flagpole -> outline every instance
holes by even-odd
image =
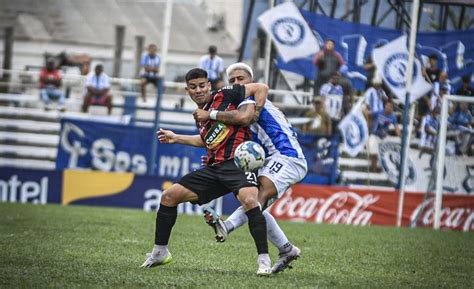
[[[266,38],[265,53],[265,59],[264,78],[264,83],[269,84],[270,74],[271,61],[272,61],[271,57],[271,53],[272,41],[271,37],[268,33]],[[274,8],[274,0],[268,0],[268,8],[269,10],[273,8]]]
[[[409,149],[412,130],[412,120],[414,116],[415,106],[410,104],[410,93],[412,85],[414,60],[416,40],[417,26],[418,20],[419,0],[414,0],[413,2],[410,28],[409,51],[406,85],[405,105],[404,109],[403,122],[402,145],[401,159],[399,177],[399,198],[397,220],[397,226],[400,227],[402,222],[403,207],[406,182],[405,173],[407,169],[408,147]],[[409,109],[411,113],[407,113]]]

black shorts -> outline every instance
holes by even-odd
[[[258,186],[256,173],[244,172],[238,168],[236,166],[233,160],[229,160],[212,166],[208,166],[192,172],[186,175],[179,180],[177,183],[192,191],[198,195],[198,202],[192,202],[202,205],[233,191],[236,196],[241,188],[248,187],[256,187]]]
[[[157,75],[157,77],[142,75],[142,79],[146,80],[147,85],[149,83],[155,84],[153,85],[157,86],[158,81],[159,77]]]

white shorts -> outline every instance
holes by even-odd
[[[276,154],[267,158],[266,165],[258,170],[258,176],[264,176],[270,179],[276,187],[279,199],[289,188],[290,186],[295,184],[302,180],[306,176],[307,170],[307,163],[305,159],[295,158],[282,155]]]
[[[379,153],[379,147],[380,139],[378,136],[371,134],[370,136],[369,134],[368,145],[368,150],[370,155],[378,155]]]

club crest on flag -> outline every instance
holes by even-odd
[[[405,88],[405,83],[407,76],[407,72],[408,54],[401,52],[403,53],[395,53],[388,57],[383,67],[383,73],[386,78],[388,83],[393,86],[397,88]],[[418,68],[415,61],[414,66],[413,73],[413,79],[417,79]]]
[[[381,167],[388,177],[388,178],[393,184],[397,184],[399,174],[401,145],[399,143],[389,142],[384,142],[379,145],[379,158],[381,163]],[[409,157],[408,160],[408,170],[406,174],[407,177],[406,180],[407,185],[413,185],[416,181],[416,171],[413,163]]]
[[[302,23],[297,19],[290,17],[286,17],[278,20],[273,23],[272,28],[272,33],[274,38],[280,43],[284,45],[294,46],[299,44],[304,38],[305,34],[304,23]]]
[[[404,100],[406,96],[406,85],[408,66],[408,51],[406,47],[407,37],[403,35],[379,48],[373,49],[373,55],[374,63],[381,73],[381,75],[390,89],[400,100]],[[418,59],[414,59],[413,75],[412,82],[412,88],[410,92],[410,101],[412,102],[429,92],[432,88],[431,84],[426,81],[422,76],[421,71],[421,64]]]
[[[261,26],[272,40],[280,55],[283,61],[288,62],[294,59],[303,58],[313,55],[319,51],[320,47],[319,43],[297,6],[292,2],[285,2],[285,3],[278,5],[273,8],[268,10],[259,16],[258,20]]]
[[[366,126],[366,124],[356,115],[351,114],[349,121],[348,119],[348,124],[344,129],[344,135],[347,136],[347,145],[352,149],[353,149],[359,146],[364,142],[365,145],[365,135],[367,135]]]
[[[369,134],[368,131],[368,126],[365,118],[362,112],[361,105],[365,98],[361,98],[358,102],[351,110],[349,114],[345,116],[339,124],[338,127],[343,137],[343,142],[345,151],[352,157],[356,156],[364,147],[367,142]]]

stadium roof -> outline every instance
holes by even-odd
[[[115,29],[116,24],[126,26],[125,39],[125,46],[134,47],[135,35],[144,35],[147,43],[156,43],[160,46],[163,29],[162,25],[166,2],[162,1],[132,1],[110,0],[105,1],[85,0],[0,0],[0,28],[13,25],[15,29],[15,38],[22,39],[42,40],[107,46],[114,45]],[[188,1],[188,2],[177,1],[174,5],[170,36],[170,51],[187,53],[192,52],[207,52],[208,46],[212,44],[218,44],[220,54],[235,54],[235,49],[239,45],[226,30],[210,31],[207,27],[208,15],[203,7]],[[4,33],[1,28],[0,35]]]

